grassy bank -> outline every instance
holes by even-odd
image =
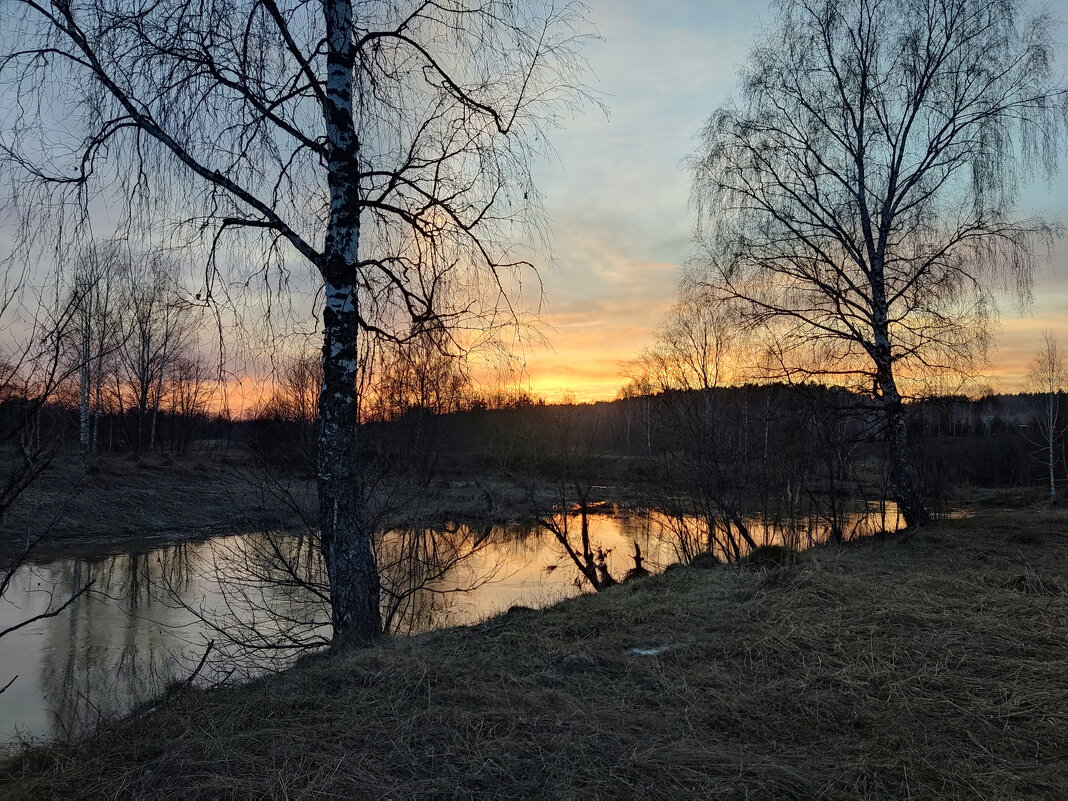
[[[47,470],[27,489],[5,515],[0,543],[0,557],[20,554],[28,541],[45,534],[32,553],[39,560],[84,554],[94,554],[118,548],[148,547],[161,542],[177,542],[216,534],[300,525],[300,515],[264,476],[264,471],[239,450],[226,458],[217,455],[174,457],[166,454],[97,456],[86,470],[74,450],[65,449],[55,457]],[[285,481],[298,505],[310,506],[315,492],[311,482]]]
[[[315,479],[309,471],[269,468],[237,446],[226,454],[173,456],[155,453],[142,456],[105,454],[95,457],[87,470],[73,449],[61,451],[46,470],[6,513],[0,533],[0,564],[23,553],[28,543],[45,534],[32,550],[32,560],[43,561],[72,556],[92,556],[119,550],[142,550],[164,544],[267,529],[305,529],[318,515]],[[468,465],[449,474],[462,476],[454,481],[440,477],[425,484],[384,483],[382,495],[372,500],[387,508],[379,522],[383,526],[416,526],[439,527],[446,523],[528,523],[560,501],[553,485],[542,480],[526,485],[499,470],[479,472]],[[622,485],[593,488],[589,500],[593,505],[613,502],[640,505],[641,495]],[[7,480],[0,458],[0,484]]]
[[[1068,518],[1064,512],[987,510],[970,519],[943,522],[916,535],[806,553],[796,565],[767,569],[682,569],[536,612],[518,609],[480,626],[391,641],[363,651],[315,656],[287,673],[237,690],[178,692],[149,712],[107,728],[77,746],[35,747],[0,769],[0,796],[206,796],[537,797],[888,798],[1065,798],[1068,793]]]

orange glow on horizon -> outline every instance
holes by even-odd
[[[631,297],[600,300],[590,297],[562,304],[543,316],[547,345],[532,348],[514,357],[519,369],[505,379],[488,366],[473,367],[474,390],[491,392],[497,387],[507,390],[523,390],[552,404],[570,400],[582,403],[614,400],[627,382],[625,364],[651,343],[654,330],[662,322],[671,302],[670,288],[674,278],[664,265],[633,265],[636,275],[634,293],[646,299],[639,302]],[[988,366],[972,384],[972,389],[988,385],[995,393],[1023,392],[1029,363],[1041,345],[1044,330],[1055,332],[1064,351],[1068,352],[1068,290],[1061,290],[1051,276],[1036,288],[1033,305],[1022,312],[1008,298],[999,299],[1003,312],[995,328],[994,345]],[[228,408],[233,419],[242,419],[269,398],[273,389],[272,375],[262,374],[227,380],[222,392],[217,391],[211,403],[212,412]]]
[[[504,389],[518,389],[552,404],[570,401],[585,403],[615,400],[626,383],[625,362],[633,358],[646,343],[639,341],[626,350],[605,348],[594,350],[558,337],[555,352],[543,351],[528,354],[523,362],[522,375]],[[1042,331],[1049,329],[1060,333],[1061,344],[1068,352],[1068,324],[1043,316],[1005,320],[988,368],[976,380],[972,386],[988,385],[997,393],[1024,392],[1028,364],[1041,343]],[[251,375],[218,383],[209,408],[213,414],[228,409],[232,420],[244,420],[271,397],[273,386],[271,378]],[[476,370],[474,375],[475,389],[489,392],[499,385],[497,377],[487,370]]]

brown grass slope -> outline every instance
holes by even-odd
[[[32,558],[43,561],[77,554],[96,555],[103,552],[268,528],[300,525],[300,516],[279,497],[278,488],[263,479],[264,472],[248,455],[172,457],[166,454],[138,456],[103,455],[95,458],[89,470],[84,470],[76,453],[66,448],[10,509],[0,528],[0,565],[4,557],[21,554],[28,540],[47,532],[47,536],[33,548]],[[286,482],[297,503],[307,504],[314,496],[314,485],[305,479]],[[6,480],[6,455],[0,452],[0,481]]]
[[[859,798],[1068,799],[1068,516],[1058,512],[996,512],[939,524],[905,541],[902,537],[809,553],[797,565],[769,570],[679,570],[536,612],[517,610],[478,626],[388,642],[364,651],[313,657],[287,673],[237,690],[177,693],[151,713],[113,725],[78,746],[35,747],[0,771],[0,797],[459,797]],[[654,655],[633,654],[632,649],[665,648]]]

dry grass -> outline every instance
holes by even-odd
[[[208,535],[299,524],[299,515],[266,489],[255,462],[236,449],[232,456],[215,455],[175,457],[160,453],[140,457],[109,454],[96,458],[88,471],[83,469],[76,452],[67,449],[59,453],[47,471],[23,494],[5,517],[0,544],[0,557],[21,553],[28,536],[40,535],[45,528],[49,534],[34,550],[35,559],[44,560],[79,554],[92,555],[115,548],[134,547],[146,548],[164,542],[201,538]],[[307,480],[292,484],[296,500],[310,504],[314,497],[314,485]]]
[[[47,471],[21,496],[5,517],[0,539],[0,565],[8,557],[20,555],[29,539],[48,529],[48,536],[34,548],[34,559],[40,561],[133,548],[144,549],[162,544],[269,528],[298,529],[318,513],[314,476],[295,471],[267,469],[250,454],[236,446],[225,454],[209,453],[174,457],[168,454],[106,454],[96,457],[89,470],[84,470],[75,450],[61,450]],[[408,498],[386,524],[439,527],[445,522],[530,523],[559,500],[552,485],[541,481],[531,492],[516,486],[506,475],[490,474],[464,480],[435,479],[428,486],[399,492],[391,499]],[[634,501],[629,492],[600,486],[591,494],[591,503]],[[4,459],[0,451],[0,484],[6,479]]]
[[[29,749],[0,772],[0,797],[194,796],[201,797],[583,797],[1064,799],[1068,795],[1068,517],[1064,513],[989,511],[972,519],[942,523],[907,540],[901,537],[807,554],[795,565],[767,570],[681,570],[539,611],[517,610],[480,626],[385,643],[369,650],[315,657],[284,675],[236,690],[178,693],[149,713],[105,729],[79,746]]]

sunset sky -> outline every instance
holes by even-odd
[[[736,92],[738,70],[763,26],[773,21],[773,3],[763,0],[746,3],[729,0],[588,0],[588,17],[602,39],[585,48],[592,71],[587,80],[607,109],[605,114],[594,104],[552,134],[557,157],[536,167],[536,178],[544,197],[552,243],[552,263],[539,267],[545,293],[539,314],[543,344],[523,344],[516,350],[521,382],[546,399],[588,401],[614,398],[624,382],[623,364],[647,345],[671,302],[680,269],[690,255],[693,214],[689,204],[690,178],[685,164],[697,146],[696,135],[710,114]],[[1061,239],[1036,276],[1033,304],[1023,309],[1008,295],[1002,301],[998,345],[987,373],[995,390],[1015,391],[1046,328],[1055,332],[1068,349],[1068,239]],[[1062,225],[1068,224],[1068,153],[1059,174],[1025,186],[1018,211],[1022,217],[1037,214]],[[270,389],[276,343],[272,339],[264,346],[273,356],[231,369],[245,381],[231,391],[233,402],[246,409]],[[0,256],[11,252],[12,220],[0,208]],[[1068,71],[1068,25],[1057,30],[1059,72]],[[302,317],[305,350],[319,348],[311,311]],[[107,209],[102,204],[97,234],[108,236]],[[204,338],[209,347],[214,340],[215,326],[207,326]],[[202,264],[191,264],[195,283],[202,275]],[[295,305],[310,308],[313,291]]]
[[[689,206],[689,179],[684,162],[696,146],[695,134],[712,111],[734,93],[738,69],[761,26],[772,19],[771,3],[718,0],[591,0],[589,17],[604,40],[587,49],[597,88],[609,110],[607,117],[593,108],[553,136],[559,159],[539,171],[553,235],[555,264],[542,270],[545,292],[544,316],[550,348],[528,349],[523,356],[532,389],[552,400],[570,392],[578,401],[613,398],[622,383],[620,364],[645,346],[671,301],[678,271],[689,255],[693,216]],[[1014,390],[1045,329],[1053,329],[1068,346],[1068,242],[1062,239],[1036,279],[1033,305],[1022,313],[1010,297],[1002,303],[1001,333],[989,372],[995,389]],[[1026,187],[1020,205],[1021,214],[1041,213],[1051,220],[1068,224],[1068,163],[1064,163],[1060,174]],[[1068,49],[1061,44],[1059,66],[1065,71]],[[1068,41],[1068,28],[1062,25],[1056,34],[1059,42]]]

